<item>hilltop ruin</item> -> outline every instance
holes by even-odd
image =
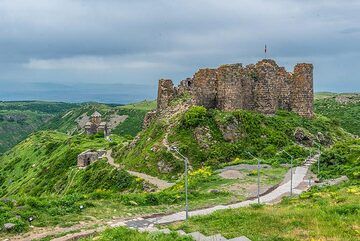
[[[240,64],[233,64],[223,65],[215,69],[200,69],[192,78],[188,78],[180,82],[179,86],[175,87],[170,79],[163,79],[159,80],[157,104],[157,114],[161,113],[168,108],[173,100],[187,92],[190,93],[192,104],[203,106],[207,108],[216,108],[222,110],[232,110],[239,109],[252,110],[267,114],[274,114],[279,109],[295,112],[301,116],[308,118],[313,117],[313,64],[301,63],[296,65],[293,72],[287,72],[284,67],[279,67],[274,60],[268,59],[264,59],[255,64],[251,64],[244,67]]]

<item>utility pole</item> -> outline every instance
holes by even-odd
[[[180,156],[182,157],[184,161],[185,171],[184,175],[185,181],[185,219],[187,223],[189,217],[188,202],[188,158],[181,154],[176,146],[173,146],[169,149],[175,152]]]
[[[260,159],[259,159],[253,155],[249,152],[247,152],[249,151],[245,152],[257,160],[257,194],[258,204],[260,204]]]
[[[290,169],[291,173],[290,188],[290,196],[292,196],[292,192],[293,188],[292,189],[293,185],[293,156],[289,154],[289,153],[284,150],[282,151],[287,154],[291,159]]]

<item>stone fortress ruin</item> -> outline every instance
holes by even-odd
[[[157,104],[157,114],[162,112],[167,109],[172,101],[187,92],[191,94],[192,104],[203,106],[207,108],[216,108],[224,111],[239,109],[251,110],[266,114],[273,114],[280,109],[294,112],[303,117],[309,118],[313,117],[313,65],[306,63],[296,64],[292,73],[286,71],[284,67],[279,67],[275,61],[270,59],[263,59],[257,63],[248,65],[244,67],[240,64],[233,64],[223,65],[215,69],[200,69],[192,78],[188,78],[180,82],[179,87],[174,87],[173,82],[168,79],[163,79],[159,80]]]

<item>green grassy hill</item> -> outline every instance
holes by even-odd
[[[25,138],[31,133],[40,129],[56,115],[76,106],[76,104],[53,102],[29,101],[25,102],[0,102],[0,155]]]
[[[34,226],[69,225],[92,218],[107,220],[114,216],[124,218],[132,216],[181,210],[184,199],[182,172],[184,168],[182,160],[174,156],[166,147],[174,145],[189,158],[192,169],[189,176],[190,192],[190,208],[199,208],[211,205],[228,203],[245,199],[244,194],[228,192],[225,187],[240,185],[233,180],[226,180],[219,177],[214,170],[228,165],[243,163],[255,164],[256,160],[246,152],[260,158],[262,162],[270,164],[271,168],[262,173],[262,184],[276,185],[288,169],[278,165],[289,162],[289,157],[281,151],[285,150],[294,156],[295,164],[299,164],[318,148],[313,145],[314,141],[320,143],[323,148],[320,177],[325,178],[346,175],[353,180],[359,178],[359,141],[343,129],[340,122],[318,114],[312,119],[302,118],[293,113],[280,111],[272,117],[253,112],[241,110],[226,112],[195,106],[172,115],[154,120],[147,129],[142,130],[142,123],[146,112],[156,107],[156,101],[144,102],[122,106],[91,103],[65,107],[58,112],[44,112],[52,120],[42,127],[54,131],[42,131],[31,135],[0,157],[0,227],[7,222],[16,223],[15,233],[29,229],[28,217],[36,217]],[[77,155],[87,149],[101,149],[112,148],[117,160],[126,169],[135,170],[177,182],[172,188],[156,193],[148,192],[149,186],[126,172],[117,170],[101,159],[85,169],[77,169],[76,164]],[[98,110],[106,121],[113,114],[130,116],[114,130],[111,143],[97,135],[93,136],[80,135],[76,130],[72,136],[64,133],[71,132],[77,125],[75,120],[85,113],[89,115]],[[249,170],[242,179],[247,186],[256,183],[256,178]],[[115,231],[106,235],[114,236],[118,235]],[[324,101],[331,97],[324,97],[320,101]],[[32,110],[20,110],[25,113]],[[78,208],[85,205],[84,210]],[[181,105],[180,101],[174,105]],[[219,191],[213,193],[214,188]],[[139,132],[138,136],[132,139]]]
[[[349,132],[360,136],[360,94],[356,93],[342,94],[324,94],[320,94],[316,95],[316,99],[314,104],[315,112],[321,114],[330,118],[338,122],[343,128]]]
[[[150,110],[156,108],[156,101],[144,101],[137,103],[122,106],[118,105],[93,103],[86,103],[78,104],[54,102],[29,101],[25,102],[0,102],[0,155],[24,139],[30,134],[39,130],[54,130],[66,133],[76,134],[80,132],[76,120],[80,118],[83,114],[91,115],[95,111],[99,111],[107,122],[112,114],[127,115],[128,117],[125,121],[117,126],[111,133],[126,136],[134,136],[142,129],[142,125],[145,114]]]
[[[0,159],[0,196],[6,196],[28,194],[26,195],[37,196],[49,194],[89,193],[97,189],[120,191],[127,189],[133,184],[134,180],[126,172],[118,171],[103,161],[96,162],[89,168],[80,170],[76,167],[77,163],[77,155],[88,149],[109,149],[109,146],[115,144],[107,142],[104,138],[93,136],[91,137],[79,135],[70,137],[63,133],[46,131],[37,133],[32,135],[5,154]],[[121,143],[122,139],[113,137],[114,141],[117,141]]]
[[[195,106],[183,113],[155,120],[147,129],[141,132],[137,139],[127,147],[117,150],[117,161],[130,169],[134,169],[154,175],[159,175],[165,178],[176,178],[176,174],[180,173],[183,169],[183,161],[176,159],[163,143],[167,141],[169,145],[176,145],[184,155],[188,157],[193,169],[205,166],[219,167],[225,164],[234,164],[248,161],[253,158],[246,152],[250,152],[255,156],[260,157],[264,163],[278,164],[287,162],[289,158],[281,151],[285,150],[294,156],[297,164],[301,162],[309,155],[310,150],[314,150],[313,140],[324,146],[329,146],[335,142],[341,140],[351,138],[351,135],[344,131],[337,123],[325,117],[318,115],[312,119],[301,118],[297,114],[281,111],[272,117],[253,112],[241,110],[230,112],[224,112],[217,110],[207,110],[202,107]]]

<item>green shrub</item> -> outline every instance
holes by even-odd
[[[336,143],[333,147],[327,149],[322,152],[320,160],[320,172],[319,176],[322,178],[331,178],[338,177],[342,175],[345,175],[352,179],[360,179],[360,139],[353,139]],[[314,166],[312,171],[317,172],[317,167]]]
[[[193,106],[184,114],[182,122],[183,124],[184,125],[188,127],[195,127],[203,123],[206,119],[207,115],[207,111],[205,107],[201,106]]]

